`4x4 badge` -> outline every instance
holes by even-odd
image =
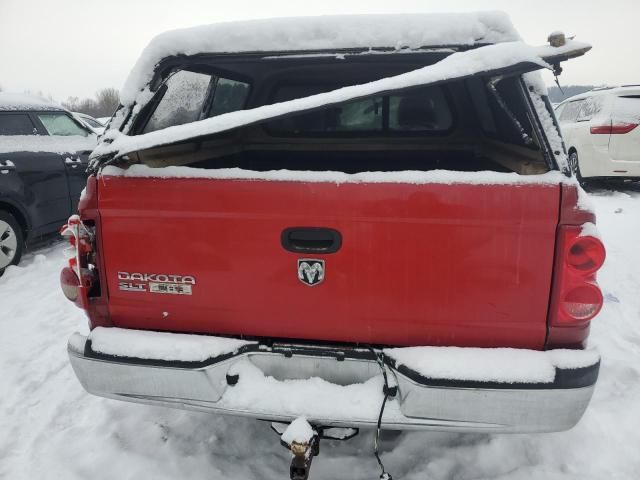
[[[301,282],[308,286],[314,286],[324,281],[325,276],[325,261],[320,259],[298,259],[298,277]]]

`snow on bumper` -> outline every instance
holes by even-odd
[[[76,333],[69,339],[68,350],[72,366],[83,387],[90,393],[115,399],[286,422],[303,415],[313,423],[326,426],[375,426],[383,396],[383,382],[380,368],[368,349],[287,344],[269,345],[205,336],[113,329],[94,330],[89,338]],[[479,349],[435,347],[385,349],[385,364],[391,380],[399,388],[396,397],[388,402],[382,423],[385,428],[499,432],[542,432],[568,430],[580,420],[591,398],[599,370],[599,355],[593,351],[560,351],[540,352],[512,349]],[[203,354],[208,345],[212,348],[210,357]],[[167,338],[175,339],[168,347]],[[136,342],[128,342],[135,335]]]

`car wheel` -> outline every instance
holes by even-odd
[[[569,155],[568,161],[570,169],[576,179],[583,188],[587,188],[587,181],[582,176],[580,172],[578,155],[576,151],[572,151]]]
[[[5,211],[0,211],[0,276],[8,266],[18,264],[23,253],[24,241],[23,231],[13,215]]]

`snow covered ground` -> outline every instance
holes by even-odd
[[[74,330],[86,331],[85,315],[63,297],[58,284],[58,274],[63,262],[62,245],[54,245],[26,256],[20,267],[11,267],[0,280],[0,479],[78,479],[228,479],[239,480],[287,478],[289,455],[279,444],[279,439],[266,423],[124,403],[86,395],[75,378],[66,356],[66,340]],[[607,300],[601,314],[593,323],[591,342],[600,348],[603,358],[601,377],[592,403],[581,423],[570,432],[532,435],[494,435],[430,433],[404,433],[383,442],[385,464],[396,479],[636,479],[640,477],[640,223],[640,189],[614,193],[603,191],[594,193],[599,226],[608,250],[608,258],[599,278]],[[348,442],[325,442],[312,470],[312,479],[377,479],[379,474],[372,452],[373,433],[365,431]]]

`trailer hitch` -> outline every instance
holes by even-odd
[[[291,452],[292,458],[289,471],[291,480],[308,480],[310,469],[313,458],[319,454],[319,445],[320,437],[318,433],[307,421],[304,417],[300,417],[287,426],[285,430],[281,434],[281,444]],[[271,425],[275,432],[280,432],[275,423]]]
[[[292,458],[289,471],[291,480],[307,480],[309,476],[311,464],[314,457],[319,454],[319,437],[316,433],[309,442],[300,443],[295,441],[290,444],[289,447],[293,457]]]
[[[320,439],[343,440],[347,440],[356,436],[360,431],[356,428],[325,427],[311,426],[304,417],[299,417],[290,424],[272,422],[271,427],[274,431],[280,435],[280,443],[291,452],[292,458],[289,471],[291,480],[307,480],[309,476],[312,461],[315,456],[319,455],[320,451]]]

